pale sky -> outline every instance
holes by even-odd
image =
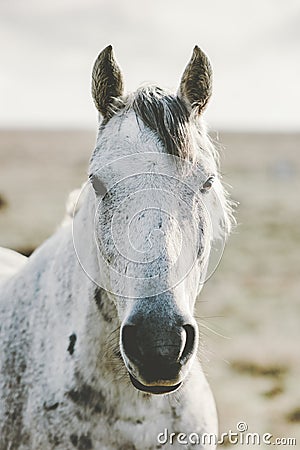
[[[148,1],[126,0],[53,0],[46,2],[35,0],[2,0],[0,6],[0,128],[13,127],[53,127],[96,128],[97,115],[90,96],[90,80],[92,65],[99,51],[109,44],[113,45],[116,57],[123,70],[127,90],[133,90],[143,83],[151,82],[176,90],[182,73],[196,43],[208,54],[214,70],[214,94],[206,113],[206,120],[213,129],[247,130],[300,131],[300,0],[184,0],[154,0]]]

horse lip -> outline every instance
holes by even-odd
[[[161,394],[165,394],[173,392],[179,388],[182,384],[182,382],[179,382],[178,384],[170,386],[164,385],[155,385],[147,386],[143,384],[135,378],[130,374],[129,374],[131,382],[136,389],[152,394],[157,394],[157,395]]]

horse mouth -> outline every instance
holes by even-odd
[[[129,374],[131,382],[135,388],[141,391],[152,394],[157,394],[157,395],[161,394],[165,394],[173,392],[179,388],[183,382],[179,382],[178,384],[170,386],[160,385],[151,386],[147,386],[143,384],[140,382],[130,374]]]

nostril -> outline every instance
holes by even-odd
[[[137,342],[137,334],[136,327],[133,325],[124,325],[122,329],[122,342],[123,348],[127,356],[131,358],[137,358],[139,354]]]
[[[183,325],[183,329],[185,330],[186,336],[186,340],[185,345],[181,354],[180,361],[183,365],[191,355],[193,352],[195,344],[195,337],[196,335],[194,326],[187,324],[188,325]]]

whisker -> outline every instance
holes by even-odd
[[[214,330],[207,325],[206,325],[203,323],[200,324],[200,325],[214,334],[225,339],[227,339],[231,340],[232,338],[228,336],[226,336]]]

